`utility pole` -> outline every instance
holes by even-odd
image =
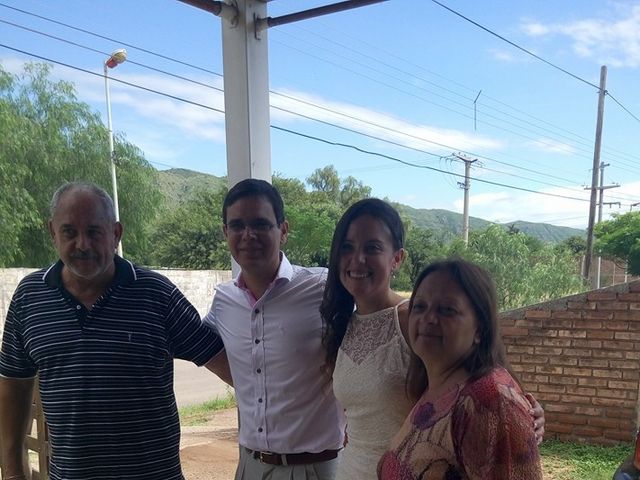
[[[471,164],[475,163],[478,159],[470,159],[459,154],[452,155],[465,163],[465,179],[464,183],[458,181],[458,185],[464,190],[463,228],[463,240],[466,246],[468,245],[469,225],[469,204],[470,176],[470,172]]]
[[[599,184],[598,188],[599,193],[598,210],[598,215],[597,224],[601,223],[603,205],[620,205],[620,202],[603,202],[603,196],[604,190],[619,187],[619,184],[615,184],[604,186],[604,169],[611,165],[607,163],[601,162],[599,168]],[[592,281],[592,288],[596,289],[601,287],[600,279],[601,275],[601,264],[602,258],[598,255],[597,263],[596,274]]]
[[[604,109],[604,103],[606,92],[606,86],[607,66],[601,66],[600,77],[599,95],[595,139],[590,202],[589,219],[587,234],[585,258],[582,275],[585,280],[588,281],[591,267],[591,258],[593,254],[593,233],[595,220],[596,198],[598,187],[599,168],[602,136],[602,129]]]
[[[619,184],[610,185],[605,187],[603,184],[604,182],[604,169],[611,164],[602,162],[600,164],[600,175],[599,198],[599,206],[598,219],[597,223],[599,224],[602,220],[603,198],[603,194],[605,189],[614,188],[619,187]],[[599,254],[598,259],[596,280],[595,284],[595,288],[600,288],[601,284],[601,268],[602,258]],[[607,202],[606,205],[613,205],[617,204],[620,205],[620,202]]]

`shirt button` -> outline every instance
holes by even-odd
[[[259,374],[261,373],[261,368],[259,368],[255,371]]]
[[[258,403],[262,403],[263,402],[262,398],[259,398],[258,401]]]
[[[262,426],[261,428],[260,426],[258,429],[258,432],[262,432],[263,430]]]
[[[260,342],[260,340],[259,339],[255,339],[255,344],[259,344]]]
[[[256,314],[260,313],[260,310],[256,308],[254,311],[255,315]]]
[[[81,308],[80,304],[79,306],[78,304],[76,307],[77,310],[80,310]]]

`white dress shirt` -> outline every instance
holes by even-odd
[[[326,269],[295,266],[281,253],[281,263],[275,279],[261,298],[256,299],[244,285],[241,274],[237,280],[219,285],[215,294],[212,306],[204,321],[215,328],[224,342],[234,382],[234,386],[240,414],[239,443],[249,449],[285,454],[307,452],[314,453],[342,447],[345,423],[344,414],[333,393],[332,382],[323,369],[326,354],[322,342],[323,323],[319,312],[326,276]]]

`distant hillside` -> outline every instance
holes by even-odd
[[[438,232],[446,238],[462,234],[462,214],[440,209],[416,209],[406,205],[394,203],[397,209],[413,221],[417,226]],[[542,223],[537,223],[522,221],[516,221],[502,224],[506,227],[512,228],[548,243],[558,243],[572,236],[586,236],[585,230]],[[470,231],[483,229],[494,223],[480,218],[469,216]]]
[[[159,181],[161,190],[165,198],[166,206],[170,209],[174,208],[189,197],[190,194],[200,189],[209,189],[218,190],[226,185],[226,178],[193,171],[186,169],[175,168],[173,169],[159,171]]]
[[[522,221],[517,221],[503,225],[511,227],[512,226],[522,232],[550,243],[558,243],[572,236],[579,236],[586,237],[586,232],[581,229],[577,229],[563,226],[559,226],[543,223],[534,223]]]
[[[184,169],[171,169],[158,172],[162,191],[165,196],[167,208],[173,208],[186,199],[194,191],[201,188],[207,188],[216,190],[225,186],[226,178]],[[395,207],[419,227],[437,232],[445,239],[460,235],[462,231],[462,214],[440,209],[416,209],[406,205],[394,203]],[[549,243],[557,243],[573,235],[585,236],[584,230],[541,223],[536,223],[521,221],[506,223],[504,227],[512,227],[522,232]],[[483,229],[494,223],[477,217],[470,217],[470,230],[477,230]]]
[[[451,211],[440,209],[416,209],[412,207],[394,202],[393,204],[400,213],[407,217],[418,227],[431,230],[443,235],[444,238],[456,236],[462,233],[462,215]],[[491,222],[475,217],[469,217],[470,230],[480,230],[489,226]]]

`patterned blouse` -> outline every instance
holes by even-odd
[[[382,480],[542,480],[539,454],[529,411],[530,406],[516,382],[504,368],[496,368],[486,375],[476,380],[455,386],[434,402],[420,400],[414,407],[378,464],[378,478]]]

